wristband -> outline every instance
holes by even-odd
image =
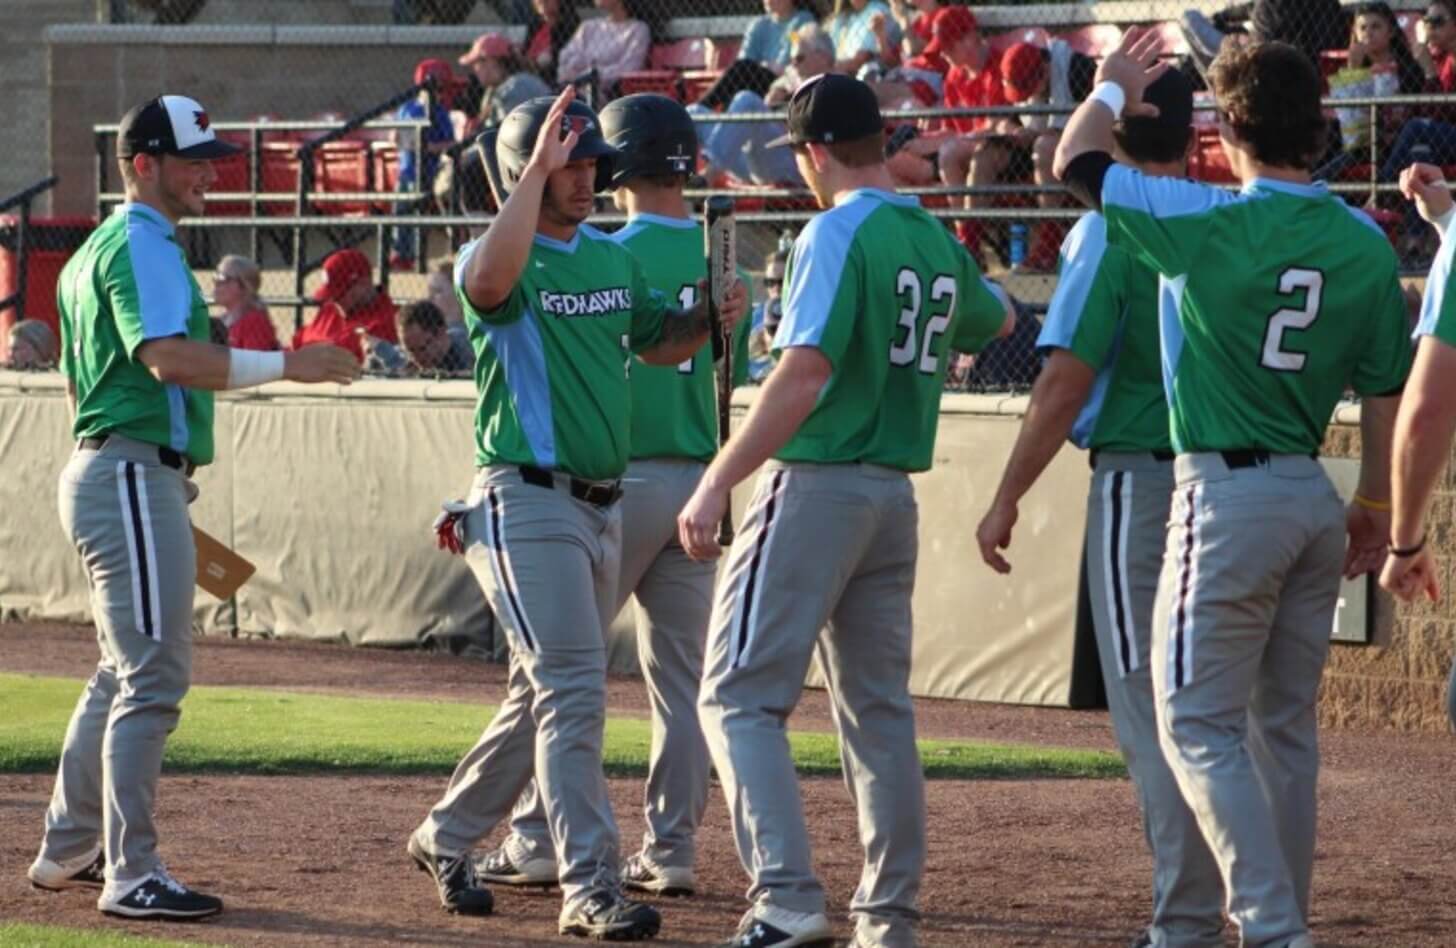
[[[1391,544],[1390,555],[1397,558],[1407,558],[1415,556],[1424,550],[1426,543],[1426,537],[1423,535],[1419,542],[1410,547],[1404,548],[1399,548],[1393,543]]]
[[[284,374],[285,356],[283,352],[256,351],[233,348],[229,350],[230,363],[227,389],[236,389],[250,387],[281,379]]]
[[[1120,119],[1126,103],[1126,93],[1119,84],[1109,81],[1104,81],[1097,84],[1088,97],[1088,101],[1099,101],[1112,112],[1114,119]]]
[[[1431,222],[1441,236],[1444,237],[1450,228],[1453,220],[1456,220],[1456,203],[1451,208]]]
[[[1352,500],[1353,503],[1365,509],[1376,512],[1388,512],[1392,510],[1392,505],[1389,501],[1383,502],[1375,501],[1365,497],[1357,492],[1353,495]]]

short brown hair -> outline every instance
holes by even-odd
[[[1323,153],[1329,140],[1327,123],[1320,104],[1321,82],[1318,72],[1303,52],[1286,42],[1269,42],[1243,46],[1227,44],[1211,66],[1209,78],[1216,94],[1219,114],[1243,142],[1248,143],[1257,162],[1274,167],[1310,169]]]
[[[837,162],[851,168],[859,168],[870,167],[885,162],[885,139],[883,133],[877,133],[869,136],[845,142],[824,143],[823,146]]]
[[[407,326],[414,325],[427,332],[436,333],[446,331],[447,325],[444,315],[434,304],[427,300],[421,300],[407,304],[400,309],[397,315],[397,326],[402,330]]]

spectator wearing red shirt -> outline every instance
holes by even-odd
[[[274,351],[280,348],[274,325],[266,307],[259,298],[261,275],[258,265],[248,257],[227,254],[219,263],[213,277],[213,302],[223,309],[219,318],[227,333],[227,345],[234,348],[264,351]]]
[[[313,299],[322,304],[315,318],[296,333],[293,339],[293,349],[319,343],[332,343],[350,351],[362,361],[361,334],[392,343],[398,342],[395,318],[397,307],[387,293],[373,283],[370,263],[363,253],[355,249],[343,249],[330,254],[322,265],[324,281],[313,294]]]
[[[901,45],[903,57],[907,59],[920,55],[933,38],[933,27],[936,13],[947,5],[946,0],[890,0],[892,14],[901,27],[902,38]]]

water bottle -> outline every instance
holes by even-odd
[[[1009,250],[1010,264],[1013,268],[1021,265],[1026,258],[1028,229],[1026,223],[1020,221],[1011,224],[1009,232]]]

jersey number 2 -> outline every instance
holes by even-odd
[[[892,343],[888,358],[893,365],[906,366],[916,363],[918,353],[918,367],[921,372],[934,375],[938,366],[938,356],[932,349],[935,337],[945,332],[955,307],[957,287],[954,277],[942,274],[933,279],[930,289],[931,304],[945,303],[944,308],[930,316],[926,323],[923,333],[919,333],[919,319],[922,307],[923,288],[920,276],[913,269],[901,268],[896,277],[896,292],[903,304],[897,325],[904,330],[898,342]]]
[[[1285,350],[1283,343],[1286,330],[1306,330],[1318,319],[1324,278],[1321,271],[1300,268],[1289,268],[1282,272],[1279,279],[1279,294],[1291,295],[1304,290],[1304,305],[1300,308],[1282,308],[1270,315],[1262,349],[1261,366],[1275,371],[1300,372],[1305,367],[1307,354]]]

